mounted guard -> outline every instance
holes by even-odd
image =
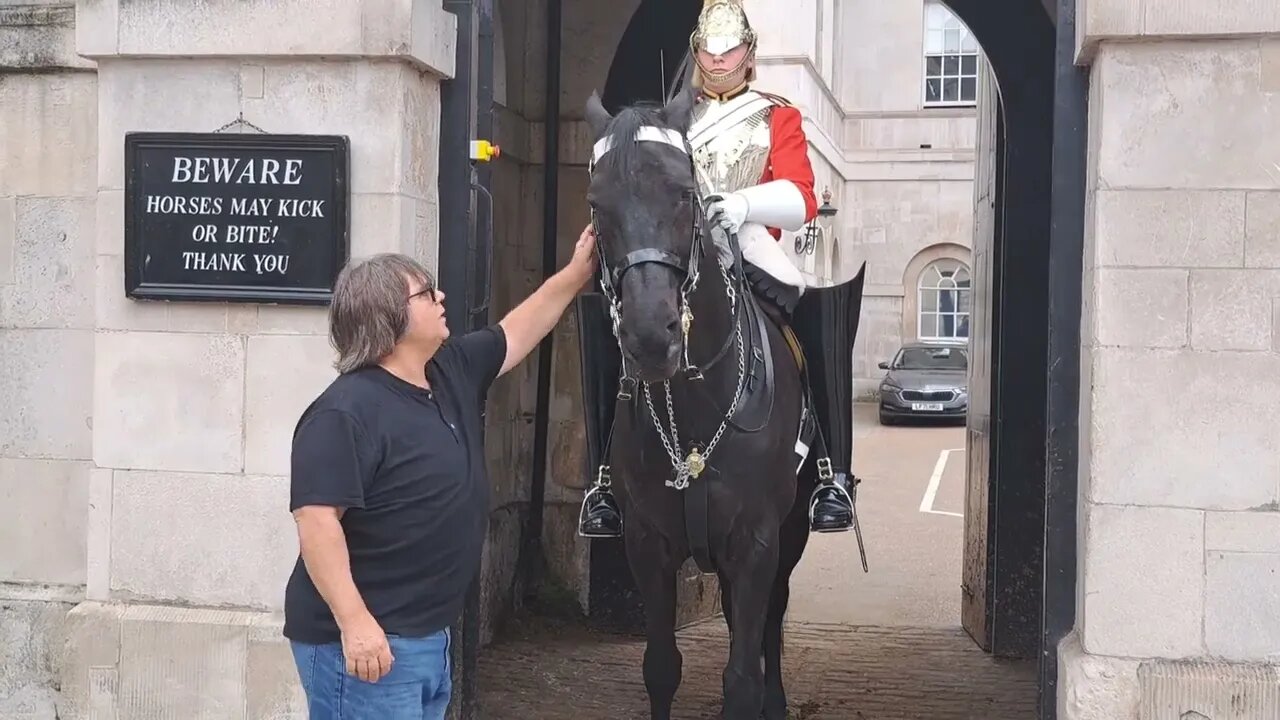
[[[811,288],[780,245],[781,230],[798,231],[815,218],[818,204],[814,189],[815,182],[800,111],[783,98],[753,89],[757,39],[739,0],[707,0],[691,39],[692,86],[700,91],[688,137],[693,153],[701,192],[711,201],[707,211],[723,260],[733,262],[727,233],[736,233],[746,271],[754,293],[770,301],[803,350],[810,400],[807,404],[818,426],[800,430],[798,469],[808,456],[805,437],[814,437],[819,481],[809,501],[809,523],[811,532],[856,531],[855,501],[857,480],[851,473],[853,399],[851,358],[862,292],[862,271],[853,281],[826,288]],[[583,385],[589,462],[597,474],[581,505],[579,534],[590,538],[619,537],[622,533],[622,517],[610,486],[609,443],[617,400],[631,397],[625,389],[619,393],[621,363],[607,316],[579,317]]]

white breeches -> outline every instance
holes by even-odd
[[[782,283],[799,288],[803,291],[807,284],[802,274],[783,249],[780,242],[773,237],[764,226],[758,223],[748,222],[743,224],[738,233],[738,238],[744,260],[751,263]],[[711,232],[720,252],[720,256],[727,266],[732,266],[733,257],[728,245],[727,235],[718,227]]]

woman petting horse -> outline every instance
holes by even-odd
[[[701,193],[720,197],[710,207],[710,218],[724,230],[737,234],[744,260],[765,274],[756,287],[791,312],[806,281],[779,245],[781,230],[798,231],[816,216],[817,204],[807,142],[800,111],[782,98],[751,89],[755,76],[756,36],[741,5],[731,0],[713,0],[704,7],[690,45],[696,64],[691,82],[700,92],[688,136],[698,165]],[[841,338],[816,338],[818,345],[804,347],[812,363],[835,372],[826,382],[828,393],[817,396],[820,429],[829,451],[830,473],[823,473],[810,501],[810,529],[819,533],[851,530],[855,522],[851,466],[851,423],[840,421],[852,404],[850,332],[847,345],[830,343]],[[600,453],[593,464],[594,483],[582,502],[579,533],[586,537],[620,537],[623,519],[607,480],[599,476],[598,467],[609,463]],[[616,392],[599,384],[613,369],[606,356],[599,361],[607,367],[582,367],[587,394],[593,400],[587,414],[589,440],[607,437]],[[584,345],[598,346],[609,331],[608,324],[583,325]],[[807,317],[799,320],[822,326],[822,318]],[[588,353],[584,360],[596,360],[596,354]]]

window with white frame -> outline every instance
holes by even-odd
[[[969,335],[972,294],[970,269],[960,260],[947,258],[933,262],[922,271],[918,283],[918,335],[921,340],[967,340]]]
[[[940,1],[930,0],[925,4],[924,78],[924,103],[926,107],[975,105],[976,101],[979,46],[976,39],[963,23]]]

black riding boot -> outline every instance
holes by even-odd
[[[807,375],[821,437],[818,456],[819,482],[810,499],[810,526],[814,532],[838,532],[856,528],[854,501],[858,480],[852,473],[852,433],[853,389],[852,350],[858,327],[865,269],[865,264],[855,278],[841,285],[819,288],[808,288],[800,299],[793,316],[792,324],[804,349],[807,362]]]
[[[580,512],[579,535],[590,538],[620,537],[622,533],[622,517],[610,486],[607,450],[617,398],[617,384],[620,373],[620,354],[612,331],[607,299],[599,293],[584,293],[575,300],[579,335],[584,411],[591,487],[585,493]]]

